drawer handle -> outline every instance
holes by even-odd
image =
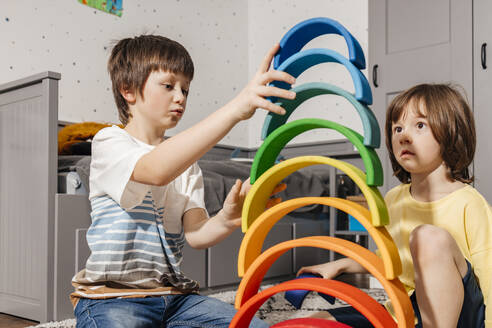
[[[373,70],[372,74],[373,80],[373,84],[376,88],[380,85],[378,85],[378,81],[377,81],[378,79],[377,74],[378,70],[378,66],[377,64],[373,66]]]
[[[483,69],[487,69],[486,60],[486,49],[487,43],[483,43],[481,47],[481,64]]]

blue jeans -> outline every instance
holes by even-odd
[[[116,298],[99,300],[89,299],[80,299],[74,311],[77,321],[77,328],[91,328],[102,327],[106,328],[135,327],[173,327],[177,328],[184,327],[228,327],[236,311],[233,306],[213,298],[194,294],[172,295],[158,297],[136,298]],[[266,323],[254,317],[249,327],[269,327]]]

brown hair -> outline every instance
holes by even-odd
[[[137,91],[143,98],[143,92],[144,86],[151,72],[161,70],[177,74],[179,73],[192,80],[194,72],[194,66],[191,57],[185,48],[177,42],[162,36],[154,35],[143,35],[132,38],[126,38],[119,41],[113,48],[107,66],[112,83],[112,87],[113,93],[119,114],[120,121],[126,126],[131,116],[127,102],[121,94],[121,89],[128,89],[133,91]]]
[[[474,117],[467,102],[456,88],[447,84],[420,84],[409,89],[395,97],[387,109],[385,129],[387,147],[395,176],[403,183],[410,183],[410,174],[397,161],[392,148],[392,124],[398,121],[405,112],[408,104],[412,102],[423,105],[426,111],[426,116],[435,139],[439,144],[442,158],[449,170],[450,178],[466,183],[471,183],[473,179],[469,172],[468,167],[473,160],[476,144],[476,135]]]

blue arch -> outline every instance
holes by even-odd
[[[280,42],[280,50],[274,58],[274,68],[276,69],[288,58],[299,51],[311,40],[321,35],[328,34],[337,34],[343,36],[348,47],[349,59],[357,68],[362,69],[366,68],[365,56],[359,43],[345,27],[336,21],[325,17],[317,17],[300,22],[290,29],[283,37]]]
[[[297,77],[307,69],[318,64],[329,62],[334,62],[342,64],[348,69],[353,81],[355,89],[355,98],[360,102],[366,105],[372,104],[372,93],[368,81],[358,68],[343,56],[333,50],[317,48],[302,51],[295,54],[286,59],[277,69],[288,73],[295,77]],[[273,81],[270,85],[289,90],[292,86],[287,83],[279,81]],[[278,98],[270,98],[271,102],[276,102]]]

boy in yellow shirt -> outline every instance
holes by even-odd
[[[467,170],[474,157],[476,138],[473,115],[466,101],[453,87],[441,84],[422,84],[414,87],[397,96],[388,107],[385,126],[386,140],[394,173],[402,183],[388,192],[385,198],[390,218],[388,229],[398,248],[404,270],[399,278],[408,290],[416,316],[417,327],[461,327],[465,328],[492,327],[492,304],[486,307],[490,301],[490,284],[492,272],[492,213],[489,203],[469,184],[474,180]],[[327,279],[332,279],[342,273],[358,273],[367,272],[361,265],[349,258],[345,258],[329,263],[301,268],[298,273],[309,272],[318,274]],[[336,320],[354,327],[372,327],[371,323],[351,307],[330,310],[318,316]]]

